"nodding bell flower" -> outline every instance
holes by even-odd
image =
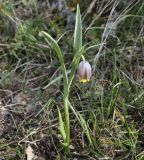
[[[89,82],[92,74],[91,73],[91,65],[86,61],[84,60],[80,62],[78,68],[78,72],[77,70],[78,73],[79,81],[83,83]]]

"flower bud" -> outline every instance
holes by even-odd
[[[92,74],[91,73],[91,66],[87,61],[83,60],[84,61],[81,61],[78,67],[78,72],[77,70],[78,73],[79,81],[83,83],[89,82]]]

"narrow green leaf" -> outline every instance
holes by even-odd
[[[82,24],[80,10],[79,6],[77,3],[77,7],[76,20],[75,26],[74,37],[74,50],[75,54],[72,62],[71,72],[70,74],[68,86],[68,91],[70,87],[73,80],[74,76],[76,70],[81,57],[84,51],[85,47],[86,46],[82,46]]]
[[[43,31],[42,31],[38,34],[41,36],[46,37],[46,38],[51,45],[52,47],[55,51],[58,57],[61,64],[62,72],[64,81],[64,85],[66,89],[67,87],[68,81],[66,69],[64,61],[64,58],[61,50],[59,46],[56,41],[57,40],[55,40],[47,33]]]
[[[77,3],[77,7],[76,20],[75,28],[74,35],[74,51],[75,53],[79,52],[82,47],[82,24],[80,10],[79,6]]]
[[[59,126],[60,132],[65,143],[66,139],[66,134],[64,126],[64,122],[63,122],[61,113],[58,107],[57,106],[59,118]]]

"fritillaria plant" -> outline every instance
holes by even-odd
[[[73,81],[76,70],[78,70],[78,75],[80,82],[84,82],[82,83],[88,82],[90,81],[91,73],[91,68],[90,64],[86,61],[85,60],[80,62],[80,60],[83,56],[84,58],[83,54],[85,50],[85,46],[82,46],[82,25],[80,12],[79,5],[77,5],[76,21],[75,25],[74,38],[74,55],[72,63],[71,71],[69,76],[68,78],[67,72],[64,61],[64,55],[61,50],[56,40],[53,39],[47,32],[41,31],[39,34],[40,36],[45,37],[51,46],[55,51],[59,60],[61,65],[61,69],[63,77],[64,88],[63,93],[63,97],[65,116],[65,120],[63,120],[61,112],[59,108],[58,107],[59,123],[59,127],[60,131],[63,141],[63,145],[65,149],[68,153],[69,149],[70,139],[70,127],[69,112],[69,108],[71,105],[69,101],[69,94],[72,81]]]

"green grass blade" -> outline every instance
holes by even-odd
[[[42,88],[45,89],[46,89],[57,82],[58,81],[62,79],[63,77],[63,75],[59,75],[61,76],[57,76],[56,78],[52,79],[50,79],[50,82],[44,87]],[[67,70],[67,75],[69,75],[71,71],[69,70]]]
[[[79,52],[82,47],[82,24],[80,10],[79,6],[77,3],[77,7],[76,20],[75,28],[74,35],[74,51],[75,53]]]
[[[81,124],[86,135],[88,139],[91,146],[93,145],[89,131],[88,126],[87,128],[87,124],[85,120],[81,114],[79,113],[78,113],[80,120]]]
[[[87,137],[91,146],[93,146],[93,144],[90,133],[89,132],[89,128],[88,130],[87,124],[85,120],[81,114],[75,110],[73,106],[72,106],[70,102],[68,102],[68,103],[70,107],[70,108],[76,117],[79,122],[79,123],[83,129],[83,130]]]

